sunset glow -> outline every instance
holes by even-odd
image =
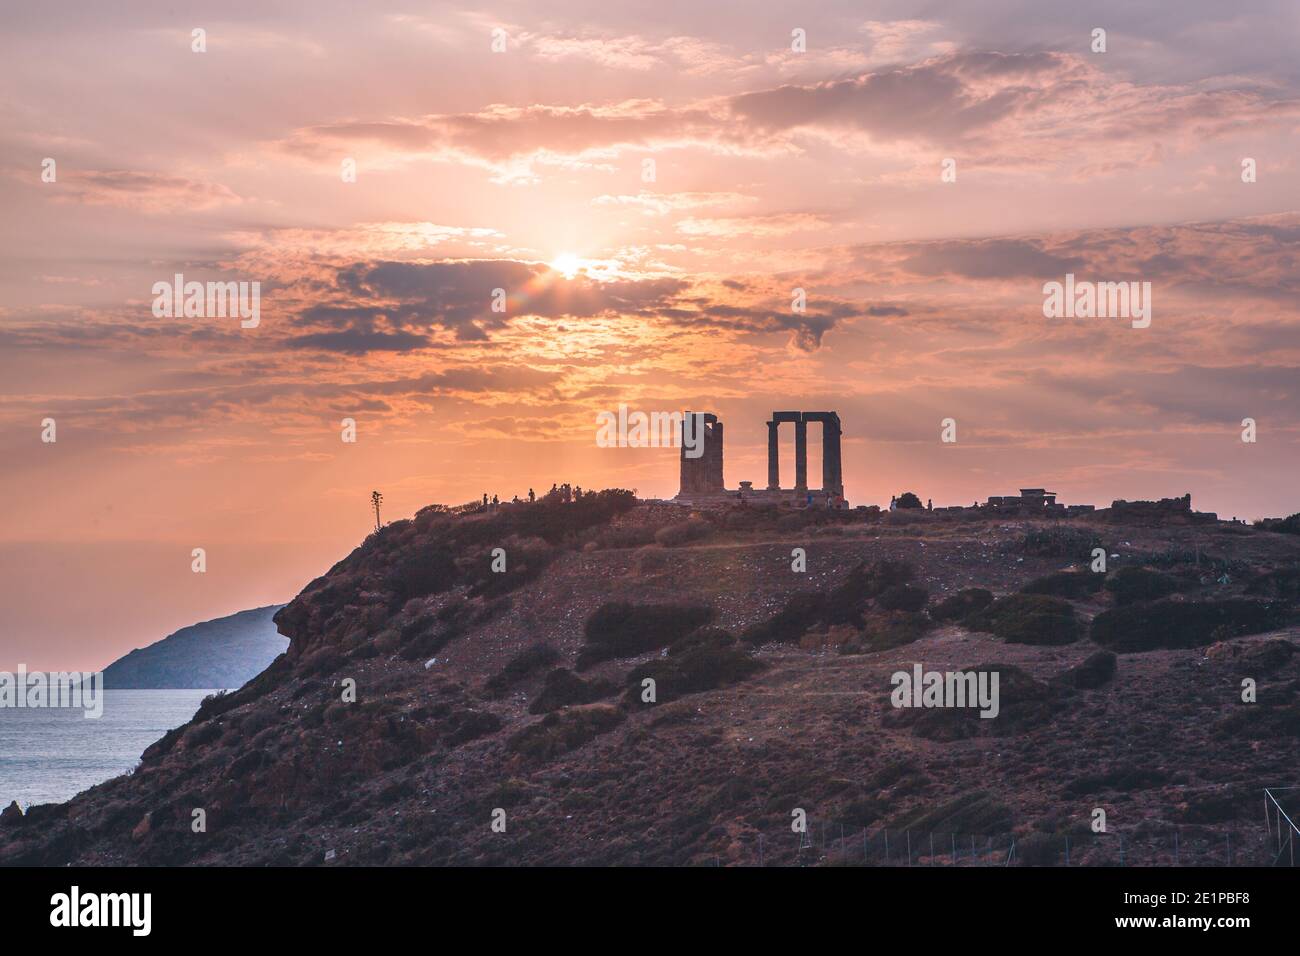
[[[727,423],[726,483],[765,480],[766,420],[774,408],[835,409],[843,420],[846,497],[854,504],[883,504],[906,487],[945,505],[1041,485],[1079,503],[1185,494],[1224,517],[1256,518],[1295,511],[1300,382],[1300,95],[1294,11],[1283,4],[1169,4],[1156,26],[1125,3],[1106,4],[1109,52],[1089,50],[1096,12],[1025,1],[981,11],[969,4],[829,3],[795,11],[765,3],[549,4],[387,4],[375,9],[328,2],[178,11],[153,4],[82,4],[58,19],[10,4],[3,18],[3,299],[0,303],[0,491],[10,507],[0,537],[2,666],[89,667],[193,621],[290,598],[372,529],[369,495],[380,488],[392,520],[432,503],[521,495],[565,481],[668,498],[677,490],[676,450],[597,448],[594,416],[617,407],[712,410]],[[1044,318],[1043,285],[1069,275],[1100,282],[1151,282],[1151,326],[1093,318]],[[259,321],[153,313],[154,285],[182,274],[187,282],[260,282]],[[1239,441],[1244,418],[1258,421],[1259,443]],[[958,420],[958,443],[938,441],[946,417]],[[202,547],[209,572],[191,574],[191,551]],[[791,49],[794,26],[807,31],[807,51]],[[57,422],[57,442],[42,442],[44,420]],[[205,29],[206,51],[193,52],[193,28]]]

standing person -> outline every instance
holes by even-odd
[[[891,496],[891,500],[889,508],[891,512],[897,510],[897,500],[896,496]]]
[[[530,487],[528,491],[528,500],[530,504],[535,503],[536,497],[534,489]]]

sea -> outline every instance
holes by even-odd
[[[135,769],[144,750],[168,731],[185,723],[193,716],[203,699],[215,690],[106,690],[102,717],[87,720],[81,708],[0,708],[0,810],[15,800],[25,809],[31,805],[65,801],[85,789]]]

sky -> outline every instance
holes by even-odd
[[[1300,312],[1300,6],[1292,2],[743,2],[227,3],[49,3],[0,8],[0,456],[0,669],[92,669],[193,622],[288,599],[358,544],[372,527],[370,491],[383,491],[385,521],[491,493],[507,498],[562,481],[665,497],[677,492],[675,449],[598,447],[595,416],[605,410],[712,410],[726,423],[726,484],[766,484],[766,420],[774,409],[837,410],[844,425],[844,476],[849,504],[883,504],[906,489],[943,506],[1043,485],[1071,504],[1192,494],[1195,508],[1251,519],[1300,511]],[[1150,283],[1151,320],[1045,317],[1044,283],[1078,281]],[[184,280],[259,283],[259,319],[155,314],[155,284]],[[193,548],[206,550],[207,572],[191,571]],[[1244,418],[1256,421],[1256,442],[1242,442]],[[958,440],[940,441],[948,417]]]

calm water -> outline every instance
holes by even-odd
[[[79,792],[135,768],[143,751],[169,730],[188,721],[211,690],[106,690],[102,717],[86,720],[81,708],[0,708],[0,810],[15,799],[24,807],[34,804],[65,801]]]

